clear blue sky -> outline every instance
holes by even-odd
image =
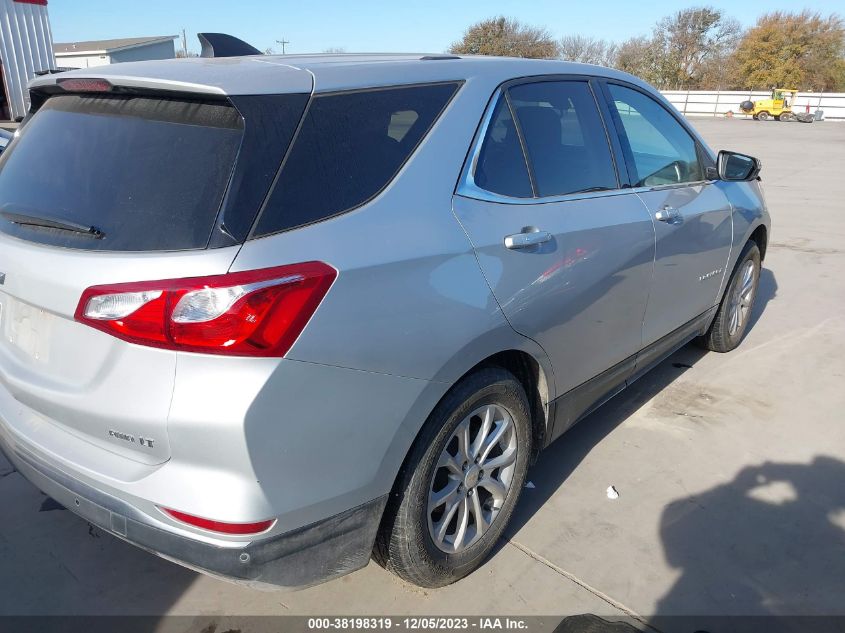
[[[350,52],[442,52],[460,37],[467,26],[481,19],[501,14],[532,24],[547,27],[556,38],[570,32],[617,40],[647,33],[659,18],[680,8],[705,4],[721,8],[747,26],[753,24],[759,14],[776,8],[775,3],[746,0],[668,3],[637,0],[448,0],[405,1],[369,0],[302,0],[298,1],[246,0],[49,0],[49,12],[55,42],[171,34],[187,30],[189,50],[200,50],[195,35],[198,31],[225,32],[241,37],[262,50],[271,47],[280,50],[276,40],[286,39],[288,53],[319,52],[331,47],[343,48]],[[816,0],[804,6],[825,14],[843,10],[843,0]],[[799,10],[804,7],[799,3],[789,3],[789,9]]]

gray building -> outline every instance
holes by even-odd
[[[174,40],[179,36],[173,35],[165,36],[140,37],[66,43],[54,43],[53,48],[57,66],[69,68],[86,68],[122,62],[167,59],[175,57],[175,49]]]
[[[16,119],[25,115],[29,105],[27,84],[37,73],[47,71],[55,67],[52,49],[52,40],[46,0],[0,0],[0,119]]]

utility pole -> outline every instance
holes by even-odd
[[[183,27],[182,32],[182,45],[183,55],[186,59],[188,56],[187,42],[185,29]]]
[[[286,52],[285,48],[286,44],[287,44],[291,43],[283,38],[282,40],[276,40],[276,43],[281,45],[282,47],[282,54],[284,55]]]

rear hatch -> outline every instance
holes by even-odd
[[[0,387],[23,407],[30,424],[52,423],[87,441],[143,463],[154,464],[168,460],[167,418],[173,391],[177,352],[132,344],[83,324],[74,318],[84,291],[93,285],[226,274],[242,241],[225,230],[221,210],[236,206],[234,181],[252,183],[250,195],[260,200],[262,181],[268,186],[277,165],[274,158],[256,176],[239,169],[239,154],[247,144],[244,117],[229,99],[159,95],[74,93],[51,95],[22,128],[19,136],[0,157]],[[257,209],[241,209],[249,218]],[[285,147],[277,151],[279,163]]]

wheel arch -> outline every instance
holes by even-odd
[[[464,366],[456,377],[449,381],[449,386],[435,404],[429,411],[417,430],[417,436],[430,415],[447,395],[465,378],[482,369],[490,367],[497,367],[510,372],[520,383],[525,391],[531,407],[533,436],[532,464],[549,436],[554,419],[553,402],[555,397],[554,374],[548,358],[540,346],[531,339],[521,337],[520,345],[508,347],[496,351],[490,350],[482,357],[476,356],[475,362],[469,367]]]
[[[407,430],[400,451],[401,459],[392,462],[396,465],[392,470],[391,490],[394,490],[409,457],[427,421],[440,404],[463,379],[484,368],[496,367],[509,371],[522,385],[528,397],[532,415],[533,443],[531,463],[535,461],[550,435],[554,417],[554,375],[548,358],[540,346],[530,339],[520,337],[519,345],[488,352],[480,358],[476,355],[471,366],[465,359],[463,367],[456,371],[451,367],[452,378],[448,380],[443,379],[430,383],[430,388],[441,387],[434,393],[423,394],[412,412],[413,420],[406,419],[403,425]],[[466,359],[467,355],[465,350],[454,357]]]
[[[746,241],[754,241],[757,245],[761,255],[761,261],[765,260],[766,251],[768,240],[768,230],[765,224],[761,223],[753,229]]]
[[[408,460],[421,436],[424,427],[431,415],[441,403],[463,379],[484,368],[496,367],[509,371],[522,385],[526,391],[531,409],[532,439],[532,453],[528,464],[533,464],[550,436],[554,419],[554,375],[548,358],[540,346],[531,339],[523,338],[522,347],[510,347],[489,353],[469,367],[464,369],[455,379],[448,382],[446,388],[439,390],[436,398],[420,398],[427,400],[424,410],[416,406],[414,415],[416,423],[409,441],[404,442],[404,453],[392,472],[389,501],[384,509],[380,523],[382,528],[399,493],[397,487],[407,466]],[[432,382],[432,387],[436,384],[445,384]]]
[[[551,431],[553,402],[550,390],[549,377],[539,361],[525,350],[509,349],[492,355],[482,360],[466,372],[456,383],[475,372],[486,367],[497,367],[509,371],[519,381],[528,397],[531,408],[533,436],[533,447],[531,463],[535,461],[537,456],[544,445]]]

